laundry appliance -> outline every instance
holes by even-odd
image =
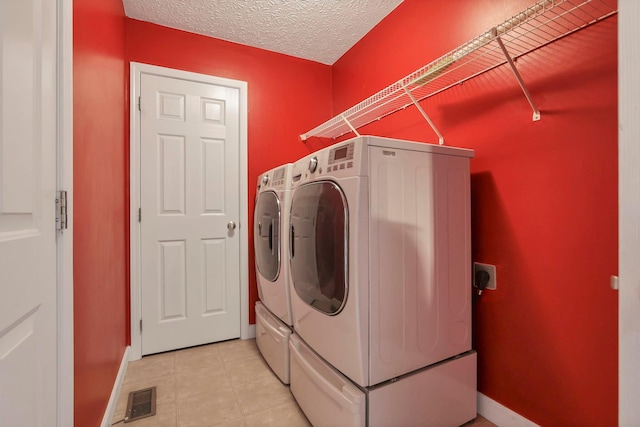
[[[289,291],[288,232],[288,221],[290,206],[291,164],[286,164],[261,174],[258,179],[254,216],[254,244],[258,292],[261,301],[256,303],[256,342],[265,360],[283,383],[289,384],[289,340],[292,322]]]
[[[294,163],[292,170],[292,194],[290,220],[290,280],[294,335],[290,340],[291,356],[291,391],[313,425],[460,425],[476,417],[476,354],[471,350],[470,161],[472,150],[368,136],[361,136],[318,151]]]

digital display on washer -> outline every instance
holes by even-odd
[[[347,158],[348,150],[348,146],[344,146],[344,147],[336,149],[334,153],[334,161],[342,160]]]
[[[274,172],[274,176],[273,179],[275,180],[279,180],[284,179],[285,172],[285,168],[280,168]]]

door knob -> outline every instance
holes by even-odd
[[[235,230],[236,228],[236,223],[233,221],[229,221],[227,225],[227,229],[230,231]]]

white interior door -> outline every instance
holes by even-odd
[[[0,426],[51,426],[57,423],[57,285],[55,217],[56,145],[56,2],[37,0],[1,0],[0,5],[0,72],[1,76],[0,157]]]
[[[240,97],[238,88],[142,73],[140,83],[141,108],[140,134],[141,273],[142,355],[240,337],[240,241],[236,227],[240,217],[239,182]]]

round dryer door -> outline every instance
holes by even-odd
[[[280,203],[278,198],[274,192],[268,191],[259,194],[256,200],[254,223],[254,244],[256,264],[259,273],[266,279],[272,282],[276,280],[279,274],[281,257],[280,250]]]
[[[345,196],[337,184],[329,181],[321,181],[302,185],[293,193],[290,220],[290,231],[291,235],[290,256],[291,275],[296,293],[305,302],[319,311],[332,315],[337,314],[343,307],[347,297],[347,239],[348,211]]]

